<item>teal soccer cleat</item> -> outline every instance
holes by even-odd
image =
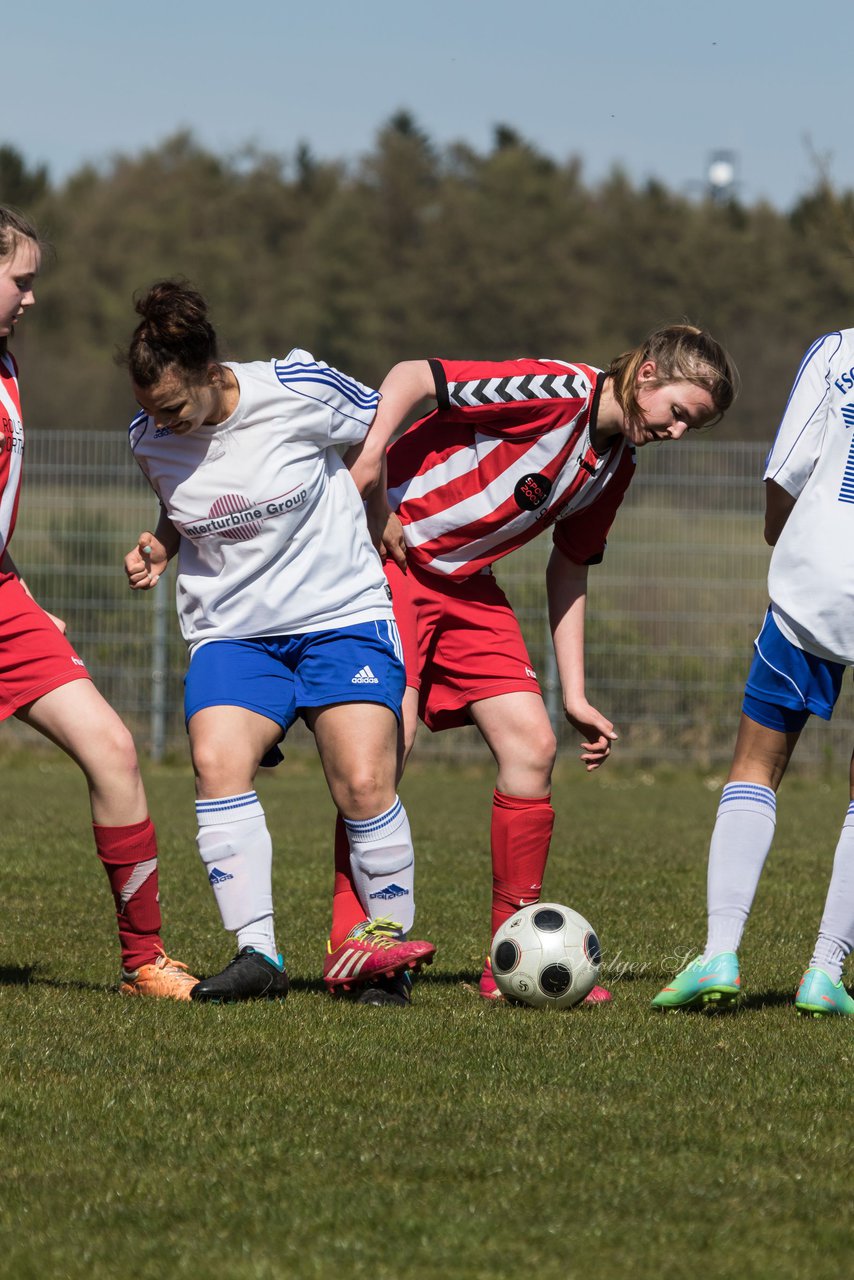
[[[705,1006],[724,1008],[732,1004],[741,994],[738,960],[735,952],[724,952],[705,960],[698,956],[652,999],[653,1007],[664,1010],[701,1008]]]
[[[825,971],[816,967],[807,970],[803,976],[795,1000],[796,1011],[801,1016],[811,1016],[815,1018],[833,1015],[849,1017],[854,1017],[854,1001],[847,993],[841,980],[836,985]]]

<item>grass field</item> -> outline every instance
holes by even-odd
[[[554,789],[558,819],[545,896],[573,904],[598,926],[615,999],[612,1007],[556,1013],[484,1005],[465,988],[476,979],[487,940],[489,771],[483,766],[416,766],[402,785],[419,849],[419,934],[437,941],[439,952],[406,1012],[331,1002],[319,984],[330,892],[331,805],[316,763],[298,754],[258,784],[274,837],[278,930],[294,985],[287,1003],[274,1007],[201,1007],[123,1000],[114,993],[117,963],[107,884],[90,847],[82,780],[57,754],[2,757],[5,800],[0,846],[3,882],[0,936],[0,1276],[13,1278],[212,1277],[234,1280],[344,1276],[396,1280],[448,1277],[748,1278],[839,1277],[852,1274],[851,1175],[854,1152],[848,1111],[854,1032],[850,1022],[798,1020],[790,1003],[817,927],[839,825],[847,807],[846,783],[791,779],[780,792],[779,831],[743,947],[744,1004],[731,1013],[662,1016],[649,1009],[650,997],[703,937],[705,854],[721,781],[690,771],[647,774],[620,768],[589,778],[565,764]],[[195,851],[191,775],[184,763],[148,771],[149,797],[159,828],[167,946],[199,971],[216,971],[231,954]]]

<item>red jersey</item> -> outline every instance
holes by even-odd
[[[0,559],[6,550],[14,529],[17,514],[24,449],[24,436],[16,367],[13,357],[8,352],[0,355]]]
[[[587,365],[550,360],[523,359],[503,362],[431,360],[439,408],[413,425],[388,450],[389,499],[403,524],[409,559],[420,568],[455,579],[474,575],[554,524],[554,543],[578,565],[601,560],[610,526],[634,472],[634,450],[621,435],[603,455],[590,446],[604,374]]]

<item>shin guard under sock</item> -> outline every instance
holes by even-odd
[[[137,970],[142,964],[152,963],[163,950],[160,934],[161,922],[155,829],[149,817],[141,822],[120,827],[110,827],[92,824],[97,852],[109,879],[114,899],[123,967],[129,971]]]
[[[549,797],[531,798],[509,796],[496,790],[493,797],[491,830],[492,874],[492,932],[493,936],[500,925],[523,906],[539,901],[555,817]]]
[[[253,791],[236,796],[197,801],[196,809],[199,826],[197,840],[200,854],[219,909],[224,927],[237,935],[238,945],[250,945],[275,961],[277,954],[272,922],[273,908],[271,875],[272,869],[272,845],[263,809]]]
[[[385,812],[367,820],[343,820],[350,844],[353,879],[361,901],[371,919],[389,917],[399,925],[403,934],[408,933],[414,921],[414,853],[407,814],[400,800],[396,798],[394,804]]]

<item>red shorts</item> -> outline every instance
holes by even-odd
[[[395,616],[403,645],[407,685],[419,690],[419,716],[433,732],[472,723],[468,707],[474,702],[515,691],[542,693],[518,623],[507,598],[491,574],[479,574],[464,580],[450,580],[409,567],[405,575],[390,559],[384,567],[392,591]]]
[[[63,635],[40,606],[27,595],[16,575],[0,572],[0,720],[8,718],[21,708],[66,683],[89,676],[84,664]]]

